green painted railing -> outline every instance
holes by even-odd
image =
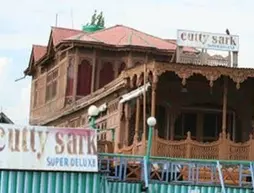
[[[246,165],[250,163],[250,161],[232,160],[221,160],[203,159],[195,159],[177,158],[163,157],[151,156],[150,159],[155,160],[159,160],[172,161],[177,162],[175,161],[182,162],[189,162],[206,163],[212,163],[216,164],[218,160],[220,163],[229,164],[233,164],[231,165],[238,164],[244,164]],[[104,156],[115,157],[115,158],[119,157],[130,158],[143,158],[143,156],[136,155],[120,154],[103,153],[99,153],[99,155]]]

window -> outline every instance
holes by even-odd
[[[36,107],[38,104],[38,100],[39,92],[38,94],[39,90],[38,87],[38,83],[36,80],[34,83],[34,96],[33,107]]]
[[[112,63],[108,62],[106,63],[104,63],[100,72],[99,84],[99,88],[101,88],[112,81],[114,78],[114,72]]]
[[[53,71],[48,73],[47,78],[46,93],[46,101],[51,100],[56,97],[57,93],[57,86],[58,70],[56,69],[57,70],[53,70]]]
[[[78,69],[78,73],[77,88],[77,95],[80,96],[85,96],[89,94],[90,94],[91,90],[92,71],[92,67],[90,63],[86,60],[83,60],[80,65],[79,63]]]

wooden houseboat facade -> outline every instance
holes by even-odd
[[[48,125],[62,127],[85,127],[89,126],[88,109],[91,105],[102,107],[99,115],[96,119],[96,127],[106,131],[99,135],[100,152],[106,152],[139,155],[144,155],[147,144],[147,126],[146,119],[151,116],[156,117],[157,123],[153,137],[152,155],[182,158],[242,160],[254,160],[254,140],[252,134],[254,126],[254,69],[249,69],[227,66],[231,58],[227,57],[206,55],[204,61],[200,62],[198,50],[184,46],[181,53],[177,52],[176,40],[172,40],[159,38],[122,25],[118,25],[93,32],[53,27],[50,34],[48,46],[34,45],[32,51],[28,68],[25,70],[25,74],[32,77],[30,115],[30,125]],[[107,129],[112,128],[114,132]]]

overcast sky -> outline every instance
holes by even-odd
[[[213,32],[218,33],[224,33],[227,27],[232,33],[240,36],[240,42],[239,65],[242,67],[254,67],[254,61],[251,47],[254,43],[254,29],[251,23],[254,17],[254,0],[156,0],[106,0],[45,0],[11,0],[7,1],[1,0],[0,11],[0,107],[16,124],[27,124],[29,115],[30,91],[30,77],[15,83],[14,80],[23,76],[23,71],[27,67],[32,44],[41,44],[46,45],[49,37],[50,27],[55,25],[56,14],[58,14],[58,26],[71,28],[73,19],[74,28],[81,29],[82,24],[89,22],[94,10],[103,11],[105,16],[105,22],[107,27],[117,24],[122,24],[145,32],[153,35],[165,38],[176,38],[176,29],[184,29]]]

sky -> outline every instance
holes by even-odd
[[[50,31],[50,27],[56,25],[56,14],[58,14],[57,26],[62,27],[81,29],[82,25],[90,21],[91,16],[95,9],[104,13],[106,28],[118,24],[122,24],[162,38],[176,38],[177,29],[184,29],[201,31],[219,33],[225,33],[225,29],[228,28],[232,34],[239,35],[240,39],[239,64],[240,67],[254,67],[254,59],[251,48],[254,43],[254,28],[251,23],[254,16],[253,8],[254,4],[253,0],[166,0],[106,0],[93,0],[91,1],[83,0],[11,0],[8,1],[0,0],[1,4],[0,9],[0,94],[0,109],[17,124],[28,124],[29,117],[30,91],[30,76],[15,83],[16,79],[23,77],[23,72],[28,65],[32,44],[38,44],[47,45]]]

